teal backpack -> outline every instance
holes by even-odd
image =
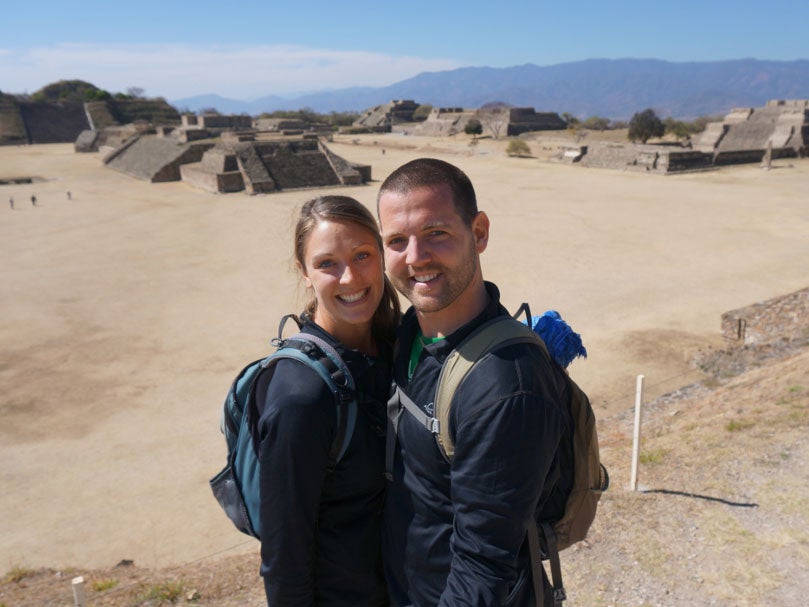
[[[240,531],[259,539],[261,535],[258,444],[258,421],[262,404],[258,400],[265,394],[279,360],[288,359],[297,361],[313,369],[328,386],[334,397],[338,429],[330,451],[331,460],[336,464],[343,457],[353,434],[358,409],[354,381],[347,366],[334,348],[315,334],[298,333],[288,338],[281,338],[285,322],[291,317],[301,327],[301,321],[294,315],[286,315],[281,320],[278,335],[272,342],[277,349],[267,357],[254,361],[243,368],[233,381],[224,401],[220,427],[226,441],[228,450],[227,465],[209,481],[213,494],[228,517]]]

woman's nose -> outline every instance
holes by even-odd
[[[344,284],[349,284],[354,280],[353,272],[350,265],[347,264],[343,269],[340,278],[340,282]]]

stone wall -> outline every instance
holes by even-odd
[[[547,130],[566,130],[567,124],[557,113],[551,112],[536,112],[534,108],[528,107],[521,108],[510,108],[509,113],[509,120],[507,130],[507,136],[517,136],[523,133],[528,132]]]
[[[767,149],[772,146],[772,158],[801,156],[805,156],[809,150],[809,100],[772,100],[764,108],[737,108],[728,113],[721,123],[710,123],[695,143],[695,149],[714,152],[714,164],[719,165],[741,163],[753,163],[761,161]]]
[[[153,124],[178,125],[182,122],[178,111],[162,99],[112,99],[105,102],[120,125],[142,121]]]
[[[312,138],[278,139],[272,141],[222,142],[205,152],[200,161],[180,169],[182,179],[208,191],[228,192],[244,189],[249,193],[268,193],[283,189],[298,189],[339,185],[358,185],[371,179],[371,167],[355,165],[332,153],[316,136]],[[235,173],[241,175],[237,180]]]
[[[667,146],[606,143],[597,143],[586,147],[574,148],[582,151],[579,162],[582,166],[623,170],[635,170],[665,174],[688,171],[711,169],[713,154],[672,146]],[[577,162],[575,153],[570,153],[570,161]],[[563,150],[563,159],[568,150]]]
[[[85,102],[85,109],[91,123],[90,127],[95,130],[101,130],[107,127],[118,125],[118,121],[112,113],[108,104],[104,101]]]
[[[53,104],[49,103],[26,103],[19,104],[22,119],[26,128],[29,143],[35,144],[54,143],[73,143],[82,131],[91,128],[82,103]]]
[[[253,144],[245,143],[235,147],[238,164],[240,170],[243,176],[245,187],[250,194],[265,193],[273,192],[278,189],[278,185],[268,169],[257,149]]]
[[[74,151],[78,153],[90,153],[98,150],[98,141],[99,131],[88,129],[81,132],[74,143]]]
[[[262,154],[261,158],[277,185],[281,189],[291,189],[340,185],[340,181],[323,154],[308,152],[294,152],[290,149],[281,148],[269,155]]]
[[[394,100],[388,103],[376,106],[365,111],[353,124],[354,127],[360,127],[375,128],[384,127],[388,133],[391,126],[404,122],[408,122],[412,121],[413,114],[419,106],[412,100]]]
[[[283,118],[259,118],[252,121],[252,127],[260,131],[281,132],[281,131],[298,130],[302,131],[309,129],[309,124],[302,120]]]
[[[220,193],[237,192],[245,189],[243,178],[241,171],[236,171],[221,173],[211,172],[201,168],[199,163],[191,163],[180,166],[181,179],[191,185],[212,193]]]
[[[414,134],[429,136],[450,136],[459,133],[463,133],[469,121],[475,117],[475,112],[471,110],[464,111],[463,108],[433,108],[425,121],[421,123],[412,129]]]
[[[0,94],[0,145],[16,145],[28,143],[28,137],[22,117],[17,103],[13,97],[9,95]]]
[[[809,287],[796,292],[761,302],[723,314],[721,318],[722,334],[727,340],[741,344],[760,344],[782,339],[789,341],[809,337]]]
[[[252,128],[252,117],[244,115],[203,115],[198,117],[197,124],[199,128],[219,128],[223,129],[244,128]]]
[[[124,145],[105,161],[107,166],[134,177],[152,182],[177,181],[181,179],[180,168],[182,164],[200,162],[205,151],[214,144],[179,144],[167,139],[147,135],[138,137]]]

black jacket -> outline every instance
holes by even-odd
[[[537,347],[527,344],[515,344],[486,355],[473,369],[455,393],[450,416],[450,432],[455,442],[455,453],[451,463],[444,458],[432,434],[405,411],[400,418],[393,482],[386,507],[385,559],[392,600],[397,605],[412,604],[419,607],[471,605],[480,606],[526,606],[535,604],[527,539],[527,524],[539,511],[544,519],[560,517],[572,479],[561,471],[572,463],[569,447],[572,423],[567,409],[568,389],[560,368],[550,363]],[[508,311],[499,303],[499,292],[493,284],[485,283],[491,302],[479,316],[440,342],[426,346],[411,380],[406,379],[410,346],[419,328],[412,308],[406,315],[398,335],[399,344],[394,369],[395,382],[431,416],[436,383],[442,364],[453,348],[477,326]]]
[[[334,397],[317,373],[296,360],[280,360],[268,389],[259,423],[262,539],[261,546],[261,569],[269,606],[379,606],[388,604],[381,562],[380,527],[385,488],[384,471],[384,404],[390,387],[390,355],[371,358],[344,347],[317,325],[306,323],[303,331],[315,334],[335,346],[349,367],[358,389],[359,412],[353,437],[344,456],[336,466],[329,456],[337,425]]]

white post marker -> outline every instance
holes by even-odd
[[[631,471],[630,490],[637,491],[637,480],[639,453],[640,432],[641,410],[642,398],[644,375],[637,375],[635,403],[635,409],[632,458]]]
[[[74,602],[74,607],[87,607],[86,598],[84,586],[84,578],[81,576],[73,578],[72,583]]]

